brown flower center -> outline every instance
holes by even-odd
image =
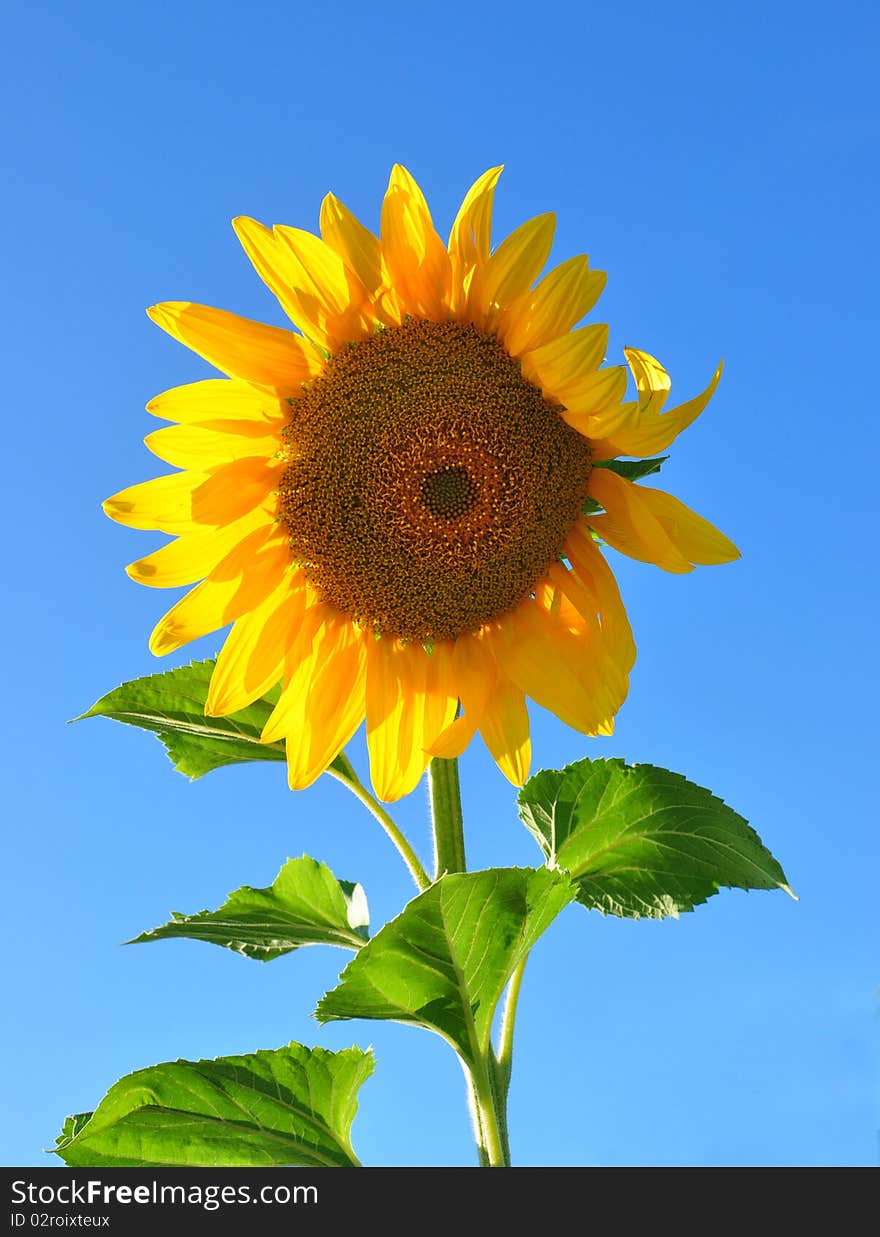
[[[379,632],[424,642],[452,639],[506,613],[525,598],[559,555],[587,494],[591,457],[587,441],[560,418],[559,411],[524,376],[497,338],[465,323],[409,321],[342,350],[294,403],[291,422],[284,432],[289,461],[280,486],[280,515],[289,532],[291,551],[324,601]]]

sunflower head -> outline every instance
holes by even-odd
[[[733,543],[671,495],[629,481],[615,463],[619,456],[647,457],[665,449],[708,403],[721,371],[698,398],[663,412],[671,380],[647,352],[624,350],[637,393],[627,401],[627,367],[604,365],[608,327],[579,324],[600,296],[606,278],[578,254],[542,276],[555,229],[551,214],[529,220],[492,250],[490,239],[493,196],[500,168],[483,174],[466,196],[445,245],[435,231],[425,198],[408,172],[396,166],[382,205],[380,236],[373,235],[331,194],[321,204],[321,235],[241,218],[234,225],[246,252],[296,329],[279,329],[188,302],[156,305],[149,316],[226,375],[167,391],[147,409],[174,424],[146,438],[153,453],[182,471],[131,487],[105,502],[106,513],[123,524],[170,533],[176,539],[128,567],[134,579],[160,588],[196,584],[157,624],[150,646],[159,655],[232,623],[212,678],[207,710],[217,716],[241,709],[280,681],[283,689],[262,738],[286,740],[290,786],[306,786],[324,770],[365,718],[375,792],[388,801],[412,790],[433,755],[459,755],[479,730],[502,771],[517,785],[526,780],[530,751],[526,696],[585,734],[610,733],[636,653],[629,622],[599,542],[675,573],[738,557]]]

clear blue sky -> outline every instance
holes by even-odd
[[[614,739],[589,742],[534,709],[536,768],[599,753],[664,764],[713,789],[753,822],[801,895],[723,893],[678,923],[621,923],[569,907],[536,950],[525,983],[512,1100],[513,1157],[520,1164],[836,1165],[875,1162],[877,1085],[876,552],[877,146],[876,7],[867,3],[549,5],[315,6],[199,0],[175,7],[150,4],[15,4],[4,19],[5,431],[4,771],[6,887],[3,1164],[40,1165],[64,1115],[92,1107],[118,1075],[161,1060],[242,1052],[287,1042],[375,1045],[379,1069],[363,1091],[354,1142],[366,1164],[470,1163],[460,1068],[440,1040],[404,1026],[355,1023],[319,1027],[306,1016],[348,955],[314,948],[264,966],[193,941],[120,948],[118,943],[180,911],[216,906],[232,887],[269,884],[285,857],[306,851],[367,888],[376,923],[392,915],[409,895],[406,875],[380,832],[332,782],[291,796],[279,765],[224,770],[192,785],[171,770],[155,738],[106,722],[63,724],[119,681],[157,670],[146,636],[169,598],[130,583],[122,567],[161,540],[111,525],[98,506],[108,493],[162,471],[140,442],[153,423],[142,406],[156,392],[203,375],[202,365],[148,322],[143,308],[161,299],[193,299],[281,325],[280,310],[250,269],[229,225],[235,214],[315,228],[320,197],[330,188],[373,226],[390,166],[400,160],[418,177],[444,230],[464,190],[486,166],[507,163],[497,198],[496,239],[532,213],[557,211],[556,260],[584,251],[610,275],[599,320],[611,322],[611,355],[632,344],[662,357],[682,398],[704,387],[720,355],[728,366],[710,410],[676,445],[664,482],[741,545],[743,561],[677,578],[612,554],[636,632],[640,657]],[[461,762],[472,866],[538,862],[538,852],[516,818],[511,790],[477,744]],[[423,794],[417,790],[401,810],[424,847]]]

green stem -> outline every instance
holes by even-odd
[[[430,886],[431,881],[407,839],[382,805],[366,788],[360,781],[353,767],[344,754],[339,754],[334,766],[328,767],[327,772],[351,791],[367,808],[376,819],[399,852],[412,876],[419,891],[422,892]]]
[[[466,862],[460,789],[457,759],[433,758],[428,767],[428,782],[435,852],[435,881],[445,872],[466,872]]]
[[[461,1061],[467,1087],[468,1103],[471,1116],[475,1143],[480,1167],[490,1167],[489,1158],[485,1148],[485,1136],[480,1108],[472,1075],[467,1065]]]
[[[494,1054],[494,1067],[493,1076],[496,1086],[496,1100],[504,1148],[509,1162],[508,1098],[512,1071],[514,1030],[519,997],[528,955],[514,969],[508,986],[499,1038],[497,1053]]]
[[[510,1167],[510,1162],[506,1136],[506,1119],[504,1115],[504,1105],[491,1077],[492,1064],[484,1059],[477,1061],[477,1067],[471,1073],[474,1097],[478,1115],[478,1131],[482,1145],[479,1149],[481,1166],[496,1167]]]
[[[509,982],[503,1015],[497,1054],[497,1063],[505,1084],[505,1094],[508,1087],[512,1068],[513,1042],[516,1014],[521,986],[528,955],[516,967]]]
[[[516,1002],[524,963],[514,972],[510,982],[501,1033],[503,1059],[499,1062],[491,1045],[483,1052],[478,1045],[470,1008],[464,1008],[465,1017],[471,1027],[471,1066],[464,1066],[468,1084],[468,1097],[480,1167],[505,1167],[510,1165],[506,1108]],[[466,865],[462,810],[457,759],[433,758],[428,767],[428,782],[435,852],[435,881],[446,873],[465,873]]]

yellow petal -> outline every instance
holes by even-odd
[[[453,672],[453,643],[448,641],[435,643],[430,654],[413,646],[412,657],[420,663],[420,668],[424,676],[421,697],[414,702],[414,707],[422,710],[423,716],[421,724],[423,749],[429,751],[437,737],[448,728],[455,718],[458,705],[458,695]]]
[[[326,768],[352,735],[364,716],[364,677],[365,643],[364,634],[330,606],[319,603],[307,609],[286,654],[283,692],[261,735],[263,743],[286,739],[289,784],[298,790],[311,783]]]
[[[223,431],[197,424],[171,425],[153,432],[144,439],[145,444],[154,455],[173,466],[207,472],[223,464],[247,457],[270,459],[278,456],[283,444],[279,434],[260,437]],[[244,425],[254,425],[245,421]]]
[[[230,432],[251,433],[257,436],[266,435],[289,420],[289,405],[276,397],[243,381],[232,379],[209,379],[170,389],[151,400],[146,407],[149,413],[164,420],[186,424],[199,424]]]
[[[627,374],[624,367],[605,367],[554,395],[565,405],[560,414],[567,423],[591,439],[599,428],[603,428],[610,414],[613,419],[612,424],[617,425],[620,417],[630,415],[621,409],[620,401],[625,393],[627,384]]]
[[[606,436],[630,429],[638,424],[638,404],[635,400],[617,403],[610,403],[596,412],[580,415],[569,413],[566,419],[576,428],[583,426],[583,432],[590,438],[591,454],[594,461],[599,461],[614,458],[617,453],[610,447]],[[619,392],[623,394],[623,384]]]
[[[365,642],[368,637],[345,617],[329,613],[316,634],[310,656],[302,660],[285,688],[292,700],[285,734],[290,789],[301,789],[311,784],[328,766],[350,739],[364,717]]]
[[[556,584],[548,578],[537,582],[533,590],[536,602],[564,627],[573,632],[581,632],[585,626],[595,626],[594,617],[587,621]]]
[[[253,509],[265,504],[268,511],[272,506],[270,495],[277,485],[285,468],[284,461],[246,458],[218,467],[192,491],[191,519],[194,524],[219,526],[227,523]]]
[[[674,496],[666,492],[642,486],[637,487],[641,500],[664,530],[672,543],[690,563],[697,565],[714,565],[734,561],[740,557],[740,551],[722,532]]]
[[[524,693],[508,680],[501,678],[492,693],[480,723],[480,732],[489,750],[505,777],[515,786],[522,786],[528,777],[531,755],[528,715]]]
[[[235,622],[218,657],[211,679],[205,711],[208,716],[222,716],[246,707],[282,679],[286,652],[301,623],[306,604],[307,593],[303,572],[294,570],[285,574],[266,600]]]
[[[465,279],[474,268],[483,264],[489,259],[492,215],[495,188],[503,168],[499,165],[482,174],[466,194],[452,227],[448,245],[452,270],[452,301],[450,307],[454,314],[459,312],[466,300],[466,290]]]
[[[268,388],[284,398],[296,394],[303,383],[320,370],[319,357],[308,343],[290,332],[263,324],[217,309],[185,302],[166,302],[149,308],[148,315],[158,326],[228,375]]]
[[[424,195],[407,170],[396,164],[392,170],[381,213],[381,241],[384,260],[402,307],[409,314],[441,319],[447,315],[451,289],[451,268],[449,254],[435,230]]]
[[[586,255],[578,255],[565,261],[548,273],[534,289],[523,294],[502,312],[499,322],[499,333],[511,355],[518,356],[530,349],[536,349],[563,336],[592,309],[601,294],[607,278],[604,272],[591,271]]]
[[[222,527],[209,527],[187,532],[153,553],[130,564],[125,570],[134,581],[148,586],[162,588],[190,585],[204,578],[245,535],[260,525],[269,526],[271,517],[262,509],[256,509]]]
[[[357,275],[347,267],[342,259],[329,244],[305,230],[279,225],[273,230],[292,258],[289,271],[300,317],[297,322],[309,336],[321,339],[332,352],[348,342],[361,339],[372,333],[376,319],[370,307],[367,292]]]
[[[652,414],[660,414],[671,387],[671,380],[668,373],[656,358],[645,352],[631,348],[624,348],[624,353],[636,383],[641,411]]]
[[[431,755],[449,759],[460,756],[474,737],[483,715],[491,693],[498,677],[497,665],[488,643],[481,634],[460,636],[453,645],[451,670],[454,684],[453,690],[461,702],[463,716],[455,718],[427,745]]]
[[[597,642],[594,632],[589,629],[577,636],[565,630],[541,607],[529,599],[489,630],[496,657],[505,674],[524,692],[567,724],[584,733],[593,734],[611,717],[621,701],[614,698],[613,688],[619,688],[616,675],[614,684],[604,682],[597,670],[593,649]]]
[[[555,214],[546,213],[527,221],[505,238],[483,266],[476,269],[468,293],[468,318],[486,329],[493,330],[497,324],[500,310],[529,289],[545,265],[551,249],[555,227]]]
[[[665,375],[665,371],[648,355],[628,348],[626,353],[635,374],[638,363],[637,381],[641,379],[647,400],[641,407],[636,427],[607,434],[607,447],[613,455],[625,455],[644,458],[665,450],[683,430],[690,426],[708,404],[719,382],[723,367],[720,362],[709,385],[699,396],[660,415],[657,409],[664,401],[669,388],[658,386],[653,395],[649,394],[649,382],[661,383],[665,380],[656,374]],[[648,361],[653,362],[654,369],[647,365]]]
[[[376,639],[370,634],[366,638],[367,654],[366,698],[367,740],[370,757],[371,778],[376,795],[384,801],[393,801],[410,792],[418,782],[430,759],[425,740],[427,665],[430,656],[419,645],[403,644],[388,638]]]
[[[599,621],[601,603],[588,576],[581,577],[576,571],[557,563],[550,568],[551,578],[581,615],[583,622],[581,628],[571,628],[572,634],[589,642],[590,667],[581,672],[594,698],[603,702],[603,712],[613,712],[626,694],[628,686],[628,674],[634,659],[634,645],[631,658],[620,643],[612,640],[607,626]]]
[[[486,262],[490,253],[491,223],[495,189],[504,165],[500,165],[484,172],[474,183],[465,196],[452,227],[449,239],[449,251],[454,261],[461,270]]]
[[[292,633],[285,652],[283,670],[284,687],[262,731],[261,742],[273,742],[284,738],[295,731],[300,715],[300,700],[296,688],[304,682],[313,671],[323,639],[323,629],[329,624],[335,632],[339,614],[332,607],[316,601],[309,589],[306,594],[306,606]]]
[[[357,276],[371,296],[377,297],[386,283],[386,274],[383,263],[380,240],[371,232],[332,194],[327,194],[322,202],[320,214],[320,226],[323,238]]]
[[[221,560],[204,581],[189,592],[161,619],[151,635],[150,648],[155,655],[162,656],[193,640],[225,626],[261,603],[277,585],[282,575],[290,566],[289,548],[286,535],[275,529],[260,528],[249,534]]]
[[[593,468],[589,485],[590,495],[604,507],[606,514],[589,517],[589,524],[606,542],[621,552],[639,561],[654,563],[668,572],[683,573],[692,571],[692,566],[672,541],[667,532],[655,516],[642,488],[606,469]]]
[[[301,735],[288,735],[286,742],[288,781],[291,789],[304,789],[323,773],[351,739],[364,717],[364,672],[354,660],[356,652],[363,662],[363,642],[357,650],[347,649],[336,658],[340,673],[331,686],[323,687],[324,674],[319,673],[316,680],[321,685],[309,698],[317,697],[317,708],[309,718]]]
[[[608,325],[594,324],[579,328],[551,342],[524,352],[520,358],[523,375],[529,380],[540,386],[545,393],[562,403],[566,402],[561,394],[562,390],[592,377],[604,361],[608,343]]]
[[[238,239],[260,278],[276,297],[284,311],[294,324],[314,338],[318,338],[319,330],[308,314],[304,314],[297,292],[298,271],[290,252],[274,231],[250,217],[240,216],[232,220],[232,225]]]
[[[102,504],[105,514],[115,521],[132,528],[177,533],[191,531],[193,523],[192,510],[193,492],[207,480],[205,473],[183,472],[160,477],[129,487],[109,498]]]
[[[585,523],[577,523],[571,531],[566,542],[565,552],[579,578],[590,587],[597,601],[601,627],[612,656],[623,671],[628,673],[636,659],[636,647],[631,628],[615,577],[604,556],[594,541]]]

